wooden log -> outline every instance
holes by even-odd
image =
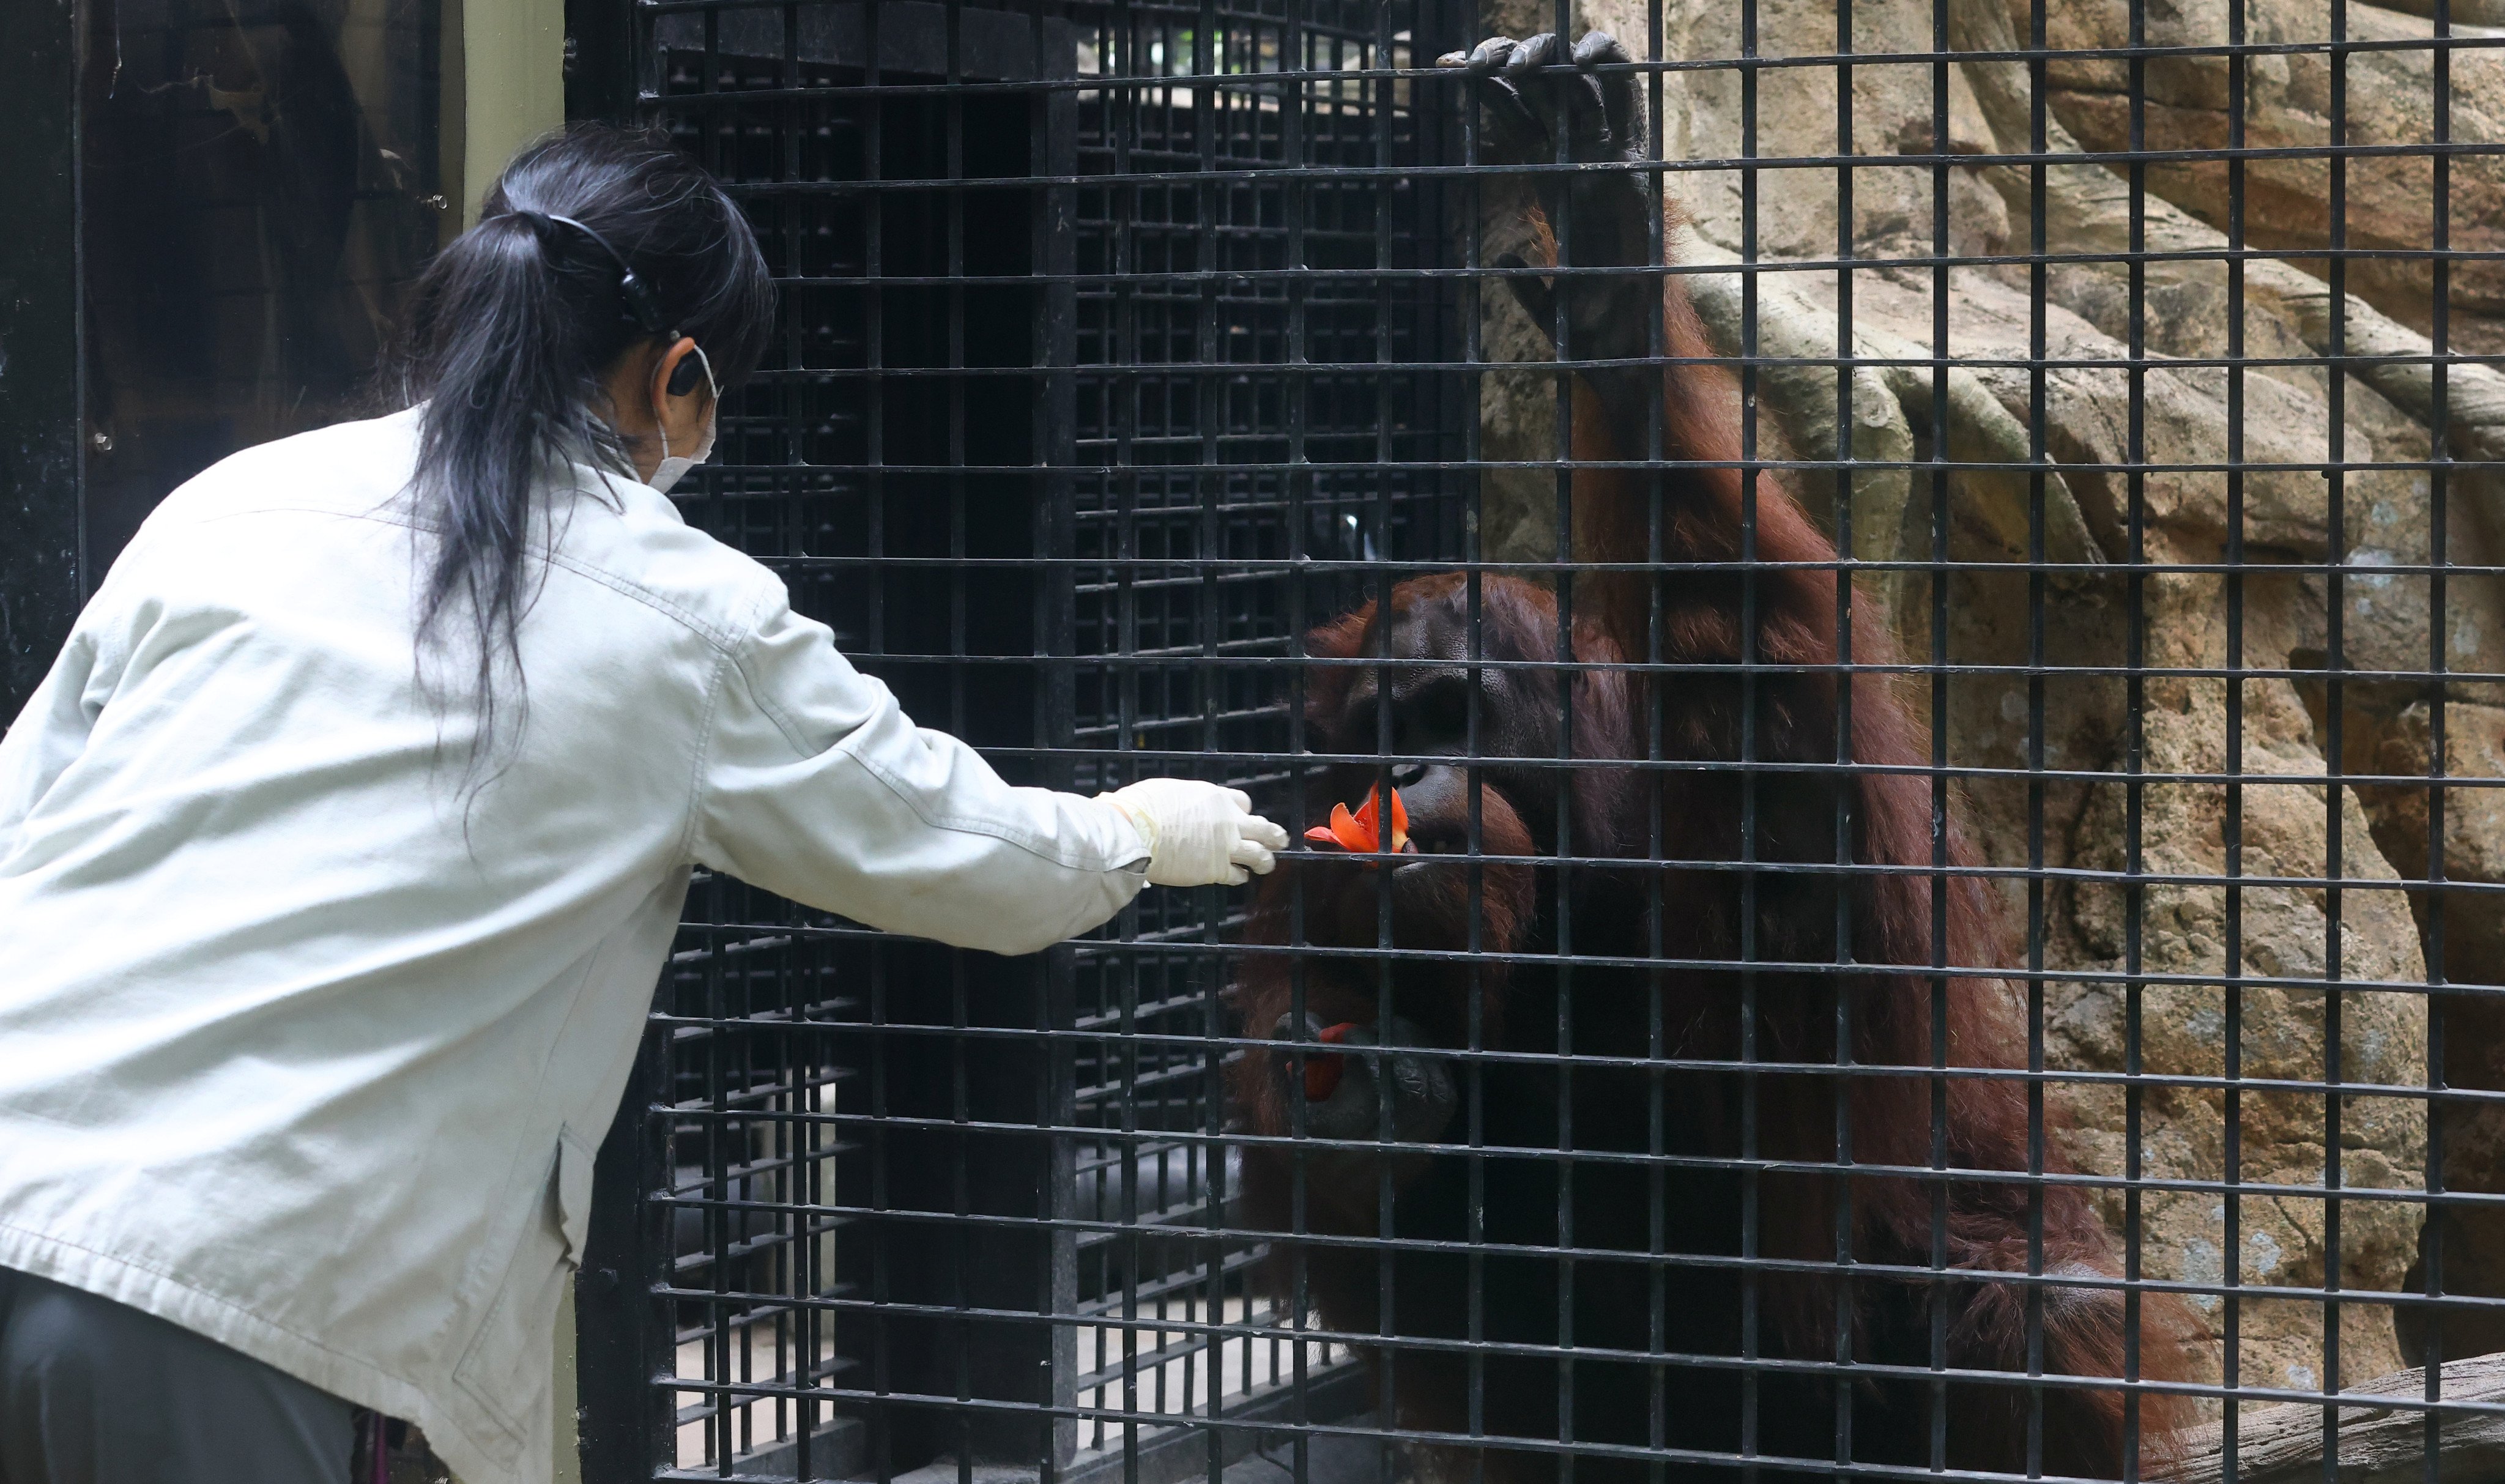
[[[2417,1368],[2374,1380],[2341,1396],[2336,1433],[2340,1484],[2417,1484],[2426,1478],[2427,1412],[2422,1408],[2357,1404],[2345,1398],[2381,1396],[2417,1400],[2425,1396],[2425,1371]],[[2505,1354],[2447,1363],[2440,1377],[2444,1403],[2481,1403],[2491,1410],[2460,1411],[2439,1404],[2437,1479],[2446,1484],[2505,1484]],[[2288,1403],[2248,1412],[2238,1420],[2238,1484],[2314,1484],[2323,1479],[2324,1405]],[[2223,1425],[2209,1423],[2185,1436],[2178,1484],[2224,1484]]]

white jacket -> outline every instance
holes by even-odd
[[[475,800],[460,793],[471,723],[429,704],[414,678],[412,529],[402,493],[415,461],[415,413],[310,433],[235,454],[171,494],[114,567],[0,753],[0,1261],[158,1314],[357,1403],[416,1421],[467,1484],[546,1480],[550,1458],[550,1335],[561,1288],[584,1234],[592,1154],[617,1104],[694,865],[877,927],[1005,953],[1029,952],[1106,921],[1142,888],[1147,848],[1116,809],[1072,795],[1008,787],[964,744],[913,725],[882,684],[856,673],[768,570],[687,526],[662,494],[579,470],[519,638],[529,700],[517,749]]]

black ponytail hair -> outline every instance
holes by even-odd
[[[747,221],[709,172],[654,136],[585,125],[534,143],[513,159],[483,200],[481,220],[438,255],[414,287],[398,374],[403,405],[424,402],[420,451],[409,494],[422,533],[417,637],[421,660],[447,622],[458,622],[475,646],[477,731],[471,757],[474,777],[493,752],[499,669],[510,667],[521,705],[518,624],[530,602],[530,541],[546,534],[550,511],[541,490],[550,467],[570,461],[631,474],[630,453],[611,422],[604,382],[618,359],[639,342],[684,335],[697,341],[723,388],[751,374],[766,350],[774,314],[774,286]]]

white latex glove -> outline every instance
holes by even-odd
[[[1251,874],[1268,874],[1275,866],[1274,852],[1288,845],[1286,830],[1251,812],[1247,794],[1199,781],[1155,777],[1097,796],[1128,817],[1150,848],[1147,881],[1170,888],[1245,883]]]

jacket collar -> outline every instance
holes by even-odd
[[[565,460],[548,469],[548,484],[616,503],[621,513],[641,515],[685,525],[686,519],[671,497],[635,477],[634,472],[577,460]],[[414,439],[428,404],[422,400],[381,420],[405,424]]]
[[[615,501],[622,513],[659,519],[683,525],[687,522],[675,500],[634,477],[633,474],[575,461],[568,466],[570,481],[578,491]]]

